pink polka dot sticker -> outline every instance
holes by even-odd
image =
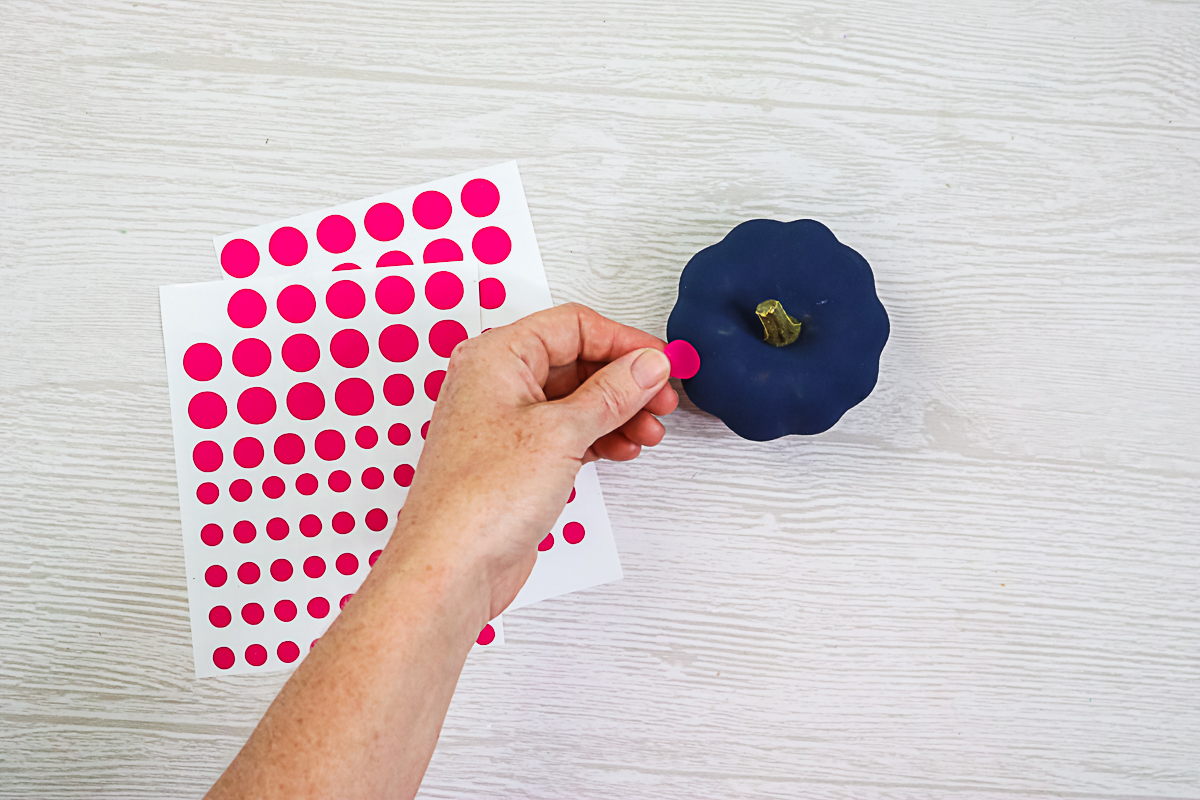
[[[326,406],[323,392],[316,384],[304,382],[294,386],[289,390],[286,401],[289,412],[298,420],[313,420],[320,416]]]
[[[359,331],[355,329],[346,329],[340,331],[333,336],[330,345],[330,353],[335,362],[346,368],[355,368],[364,363],[369,353],[369,345],[365,336]]]
[[[249,424],[264,424],[272,419],[276,412],[276,400],[270,391],[261,387],[252,387],[242,392],[238,399],[237,406],[239,416]]]
[[[343,511],[335,514],[332,521],[332,528],[339,534],[346,534],[351,532],[355,526],[355,518],[348,512]]]
[[[304,473],[297,477],[295,484],[298,492],[305,496],[310,496],[316,492],[319,487],[319,483],[316,477],[310,473]],[[304,531],[302,523],[301,529],[303,534]]]
[[[395,423],[389,427],[388,434],[388,439],[391,444],[401,446],[408,443],[411,438],[411,432],[409,428],[402,423]]]
[[[334,214],[324,218],[317,228],[317,240],[321,247],[329,253],[337,254],[344,253],[352,247],[356,237],[356,233],[353,223],[344,216]]]
[[[358,378],[351,378],[340,382],[335,391],[335,403],[340,411],[350,416],[360,416],[367,413],[373,407],[374,397],[372,388],[365,380]]]
[[[667,344],[663,351],[668,357],[670,364],[670,377],[680,379],[690,379],[698,373],[701,365],[699,354],[691,344],[684,340],[674,340]]]
[[[315,339],[306,334],[295,334],[286,339],[282,347],[281,353],[285,364],[294,372],[306,372],[314,368],[320,359],[320,348]]]
[[[305,447],[303,440],[299,435],[292,433],[287,433],[277,437],[273,448],[276,459],[281,463],[290,465],[297,463],[304,457]]]
[[[236,442],[234,448],[234,460],[240,466],[247,469],[256,467],[262,463],[265,454],[264,447],[258,439],[251,437],[245,437]]]
[[[189,347],[185,353],[183,360],[184,372],[194,380],[203,381],[211,380],[219,374],[222,364],[222,356],[215,346],[207,343],[198,343]]]
[[[436,401],[446,376],[445,370],[435,370],[427,375],[424,382],[424,390],[427,397],[431,400]]]
[[[485,625],[479,634],[476,641],[478,645],[485,646],[489,645],[495,640],[496,636],[495,629],[489,624]]]
[[[427,281],[425,287],[425,296],[429,303],[436,308],[442,310],[448,310],[455,307],[464,297],[464,288],[462,282],[455,274],[444,271],[439,271],[431,276]]]
[[[384,483],[384,476],[383,471],[375,467],[369,467],[362,473],[361,480],[363,486],[371,490],[379,489]]]
[[[269,538],[275,541],[280,541],[286,538],[290,531],[290,527],[286,520],[276,517],[269,520],[266,525],[266,531]]]
[[[270,573],[273,579],[278,582],[285,582],[291,578],[294,570],[291,562],[286,559],[281,558],[273,561],[270,568]]]
[[[465,183],[460,196],[462,207],[473,217],[486,217],[493,213],[498,206],[500,198],[499,190],[491,181],[481,178],[477,178]]]
[[[481,229],[474,236],[472,240],[472,251],[477,259],[484,264],[494,265],[504,261],[510,254],[512,247],[510,237],[502,228],[490,226]]]
[[[422,257],[425,264],[460,262],[463,260],[463,252],[457,243],[451,239],[436,239],[425,247]]]
[[[413,217],[420,226],[426,229],[437,229],[443,227],[449,220],[452,214],[452,206],[450,201],[443,193],[436,191],[426,191],[418,195],[413,204]]]
[[[235,523],[233,530],[233,534],[236,541],[240,543],[245,544],[252,542],[256,538],[257,532],[255,526],[249,520],[242,520]]]
[[[379,437],[377,432],[372,426],[362,426],[355,432],[355,441],[358,446],[363,449],[372,449],[378,443]]]
[[[350,280],[342,280],[332,285],[326,292],[326,304],[332,314],[342,319],[350,319],[359,315],[365,307],[365,293],[359,284]]]
[[[421,438],[424,440],[428,438],[428,431],[431,423],[431,419],[422,424],[420,431]]]
[[[257,377],[263,374],[269,368],[272,358],[269,346],[261,340],[256,338],[251,338],[240,341],[235,347],[232,355],[232,359],[235,369],[244,376],[251,377]]]
[[[260,604],[256,603],[249,603],[244,605],[241,611],[241,615],[244,621],[250,625],[256,625],[262,622],[265,616],[264,610]]]
[[[260,253],[254,244],[244,239],[233,239],[225,244],[221,251],[220,260],[223,270],[233,278],[246,278],[253,274],[257,269],[260,263]]]
[[[568,504],[574,501],[577,493],[575,488],[573,487],[570,495],[567,502]]]
[[[336,265],[333,269],[333,271],[337,271],[356,270],[360,269],[359,265],[352,262],[347,262]]]
[[[271,256],[277,263],[283,266],[293,266],[300,263],[307,256],[308,242],[303,233],[294,227],[286,226],[275,231],[270,238],[268,249]]]
[[[196,495],[199,502],[206,505],[210,505],[216,502],[219,497],[219,488],[213,483],[207,482],[200,485],[197,489]]]
[[[353,596],[353,592],[342,597],[339,602],[339,608],[344,610],[346,605]]]
[[[318,619],[322,619],[326,617],[330,610],[330,604],[324,597],[314,597],[307,603],[306,610],[311,617]]]
[[[193,448],[193,462],[197,469],[206,473],[216,471],[223,463],[223,451],[215,441],[202,441]]]
[[[245,657],[249,664],[256,667],[261,666],[267,661],[267,650],[260,644],[252,644],[246,648]]]
[[[454,320],[441,320],[433,325],[429,333],[429,343],[432,350],[438,355],[444,358],[449,358],[454,348],[468,337],[466,329],[458,322]]]
[[[483,308],[493,310],[502,306],[506,298],[506,291],[502,282],[499,279],[492,277],[482,279],[479,283],[480,303]]]
[[[257,564],[253,562],[248,561],[240,565],[237,572],[238,578],[240,582],[246,585],[252,585],[256,583],[261,576],[261,571]]]
[[[223,531],[221,527],[214,523],[210,523],[203,526],[201,533],[201,539],[204,544],[208,546],[217,546],[223,539]]]
[[[544,552],[550,550],[554,544],[554,538],[552,533],[548,533],[546,537],[538,544],[537,551]]]
[[[317,436],[315,442],[315,451],[320,458],[327,461],[332,461],[341,457],[345,451],[345,440],[340,432],[331,429],[320,432]]]
[[[303,517],[299,524],[300,533],[307,538],[311,538],[317,536],[323,528],[321,520],[316,515],[308,514]]]
[[[389,251],[380,256],[376,264],[376,268],[383,268],[414,265],[412,259],[405,253],[401,251]]]
[[[396,483],[403,487],[410,487],[415,476],[415,470],[411,465],[403,464],[395,468],[393,476]]]
[[[244,502],[252,496],[253,488],[249,481],[243,479],[239,479],[232,482],[229,488],[230,496],[237,502]]]
[[[310,578],[318,578],[325,574],[326,568],[325,560],[318,556],[310,556],[305,561],[303,565],[303,570],[306,576]]]
[[[418,337],[412,329],[402,324],[395,324],[386,327],[379,335],[378,343],[380,352],[387,360],[396,363],[400,363],[410,360],[416,353],[419,346]]]
[[[364,226],[368,234],[377,241],[391,241],[398,237],[403,230],[404,224],[404,218],[400,209],[391,203],[382,202],[374,205],[368,210],[364,218]]]
[[[383,509],[375,508],[367,512],[365,519],[366,526],[371,530],[377,532],[381,531],[386,527],[388,520],[388,515]]]
[[[375,550],[370,554],[368,561],[369,566],[373,567],[382,553],[382,550]]]
[[[571,544],[577,544],[583,540],[585,533],[583,525],[578,522],[569,522],[564,527],[562,533],[564,540]]]
[[[208,568],[205,573],[205,582],[210,586],[214,588],[220,588],[227,582],[228,576],[226,569],[219,565],[213,565]]]
[[[315,314],[316,300],[311,290],[302,285],[290,285],[282,290],[279,294],[276,301],[277,309],[283,319],[289,322],[297,324],[306,322]]]
[[[277,646],[277,655],[281,662],[290,664],[296,661],[300,653],[298,645],[294,642],[290,641],[284,641]]]
[[[385,399],[393,406],[403,406],[412,400],[414,393],[414,387],[412,381],[404,374],[393,374],[385,380],[383,391]]]
[[[352,480],[349,474],[342,470],[336,470],[329,475],[327,482],[330,489],[336,493],[342,493],[348,490],[352,484]]]
[[[225,628],[232,622],[232,615],[229,609],[224,606],[219,605],[212,608],[209,613],[209,618],[210,624],[217,628]]]
[[[266,302],[259,293],[251,289],[242,289],[233,294],[227,304],[227,313],[230,320],[239,327],[246,329],[255,327],[265,319],[267,308]]]
[[[225,417],[230,413],[223,397],[215,392],[201,392],[188,402],[188,417],[197,428],[202,428],[207,431],[215,428],[225,421]]]
[[[335,566],[338,572],[344,575],[351,575],[357,572],[359,564],[358,558],[354,555],[350,553],[343,553],[336,558]]]
[[[375,297],[378,307],[385,312],[391,314],[400,314],[406,312],[412,305],[415,298],[415,292],[410,282],[401,276],[388,276],[378,283],[375,290]]]
[[[231,668],[235,662],[235,655],[231,649],[227,647],[220,647],[215,650],[213,656],[213,662],[219,669],[226,670]]]
[[[262,487],[264,495],[271,499],[277,499],[285,493],[286,485],[282,478],[278,476],[270,476],[263,481]]]
[[[273,610],[276,618],[283,622],[291,622],[297,617],[297,608],[294,602],[284,598],[276,603]]]

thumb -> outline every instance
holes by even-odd
[[[630,419],[652,399],[667,381],[670,371],[670,363],[664,352],[651,348],[644,348],[628,353],[599,370],[570,395],[557,402],[577,434],[583,447],[588,447],[596,440],[618,428]]]

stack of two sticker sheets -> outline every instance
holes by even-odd
[[[203,676],[288,670],[304,658],[367,576],[391,534],[411,483],[451,352],[460,341],[550,306],[551,299],[516,164],[509,163],[219,237],[214,242],[223,281],[163,287],[160,294],[178,478],[196,673]],[[537,564],[510,609],[621,578],[620,566],[594,466],[584,467],[563,514],[539,546]],[[475,648],[495,647],[504,641],[499,617],[481,631]]]

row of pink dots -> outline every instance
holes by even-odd
[[[404,214],[393,203],[381,202],[373,205],[364,216],[362,224],[368,235],[378,242],[394,241],[404,230]],[[449,198],[439,191],[427,191],[417,195],[412,207],[412,214],[418,225],[428,230],[436,230],[445,226],[452,217],[453,207]],[[347,252],[358,238],[354,223],[343,215],[333,214],[325,217],[318,226],[316,235],[319,246],[327,252],[337,254]],[[268,249],[272,259],[282,266],[294,266],[304,259],[308,251],[308,242],[303,233],[291,226],[283,226],[271,235]],[[500,197],[497,187],[487,179],[475,179],[465,184],[459,196],[463,209],[474,218],[490,216],[498,206]],[[221,261],[223,268],[233,277],[246,277],[257,271],[261,256],[253,244],[243,239],[235,239],[222,249]]]
[[[251,666],[258,667],[266,663],[268,656],[267,648],[260,644],[252,644],[245,649],[244,657]],[[225,670],[230,669],[236,662],[236,655],[230,647],[218,647],[213,654],[214,664],[220,669]],[[293,641],[284,641],[277,646],[276,653],[281,662],[291,664],[299,657],[299,646]],[[477,636],[476,643],[482,646],[490,645],[496,638],[495,628],[488,623]],[[341,601],[342,607],[352,595],[347,595]],[[310,644],[310,649],[315,646],[317,639]],[[321,598],[315,598],[324,601],[328,610],[328,602]]]
[[[235,573],[239,582],[244,585],[255,585],[260,579],[263,573],[260,567],[255,561],[245,561],[237,568]],[[269,570],[271,577],[277,582],[283,583],[291,579],[295,573],[292,562],[284,558],[277,558],[271,563]],[[322,577],[328,568],[325,559],[317,555],[311,555],[304,560],[301,569],[308,578],[315,579]],[[358,557],[348,552],[335,557],[334,564],[336,571],[345,576],[353,575],[359,570],[360,564]],[[217,563],[206,569],[204,577],[208,586],[215,588],[221,588],[229,581],[229,574],[225,567]],[[370,565],[373,565],[379,551],[371,556]]]
[[[292,386],[288,391],[285,400],[288,412],[297,420],[312,421],[323,414],[327,405],[324,392],[316,383],[302,382]],[[278,404],[274,394],[264,387],[251,387],[241,392],[234,405],[242,420],[253,425],[262,425],[273,419],[278,409]],[[350,416],[363,416],[374,407],[375,393],[371,385],[361,378],[349,378],[340,382],[334,392],[334,402],[341,412]],[[205,431],[219,427],[228,417],[229,409],[225,399],[217,392],[203,391],[193,396],[188,405],[188,415],[193,424]],[[396,407],[407,405],[415,395],[414,385],[407,375],[396,373],[386,378],[381,388],[385,401]],[[424,393],[431,400],[436,401],[446,375],[445,370],[436,370],[427,374],[423,382]]]
[[[344,493],[354,484],[351,476],[345,470],[335,470],[327,477],[327,486],[336,493]],[[237,479],[228,486],[229,496],[236,502],[244,502],[253,496],[253,486],[247,479]],[[296,491],[305,496],[311,496],[319,489],[320,483],[316,476],[311,473],[302,473],[295,480]],[[279,476],[270,476],[263,481],[262,491],[270,499],[278,499],[286,492],[286,483]],[[214,482],[204,482],[197,487],[197,498],[202,504],[211,505],[220,498],[220,488]],[[360,477],[362,485],[369,490],[379,489],[384,484],[384,472],[376,467],[368,467]],[[415,477],[415,468],[408,464],[400,464],[392,471],[393,479],[397,485],[408,488]]]
[[[330,285],[325,294],[325,305],[333,315],[341,319],[352,319],[360,315],[366,307],[366,292],[356,280],[342,280]],[[248,288],[235,291],[227,302],[227,315],[234,324],[245,329],[256,327],[265,320],[268,309],[267,301],[260,292]],[[299,284],[292,284],[281,290],[276,298],[276,308],[282,319],[294,324],[301,324],[311,319],[316,309],[316,299],[309,287]],[[374,291],[375,304],[386,313],[396,315],[407,312],[415,300],[415,292],[410,282],[402,276],[388,276],[377,284]],[[439,271],[430,276],[424,287],[425,296],[430,305],[440,310],[450,310],[462,301],[465,291],[461,279],[451,272]]]
[[[377,338],[377,350],[390,363],[403,363],[412,359],[420,349],[419,336],[404,324],[394,324],[382,329]],[[369,357],[371,348],[368,339],[361,331],[352,328],[341,330],[332,336],[328,346],[329,353],[335,363],[347,369],[360,367]],[[232,362],[236,371],[245,377],[259,377],[267,371],[274,359],[269,344],[255,337],[239,341],[232,350]],[[208,342],[198,342],[187,348],[182,361],[185,372],[193,380],[204,382],[214,379],[224,366],[220,349]],[[321,347],[313,337],[299,332],[287,338],[280,349],[283,362],[294,373],[310,372],[320,361]],[[469,336],[464,326],[455,320],[440,320],[431,327],[427,337],[430,349],[440,358],[449,358],[455,347]]]
[[[233,446],[233,459],[238,466],[249,470],[263,464],[266,454],[265,446],[258,438],[248,436],[239,439]],[[296,433],[286,433],[277,437],[272,448],[275,458],[281,463],[287,465],[297,464],[304,457],[306,450],[304,439]],[[314,450],[318,457],[326,461],[333,461],[342,457],[347,449],[347,441],[340,431],[328,429],[317,434],[314,440]],[[216,471],[224,464],[224,451],[216,441],[204,440],[194,446],[192,456],[194,465],[202,472],[209,473]],[[353,437],[357,446],[365,450],[373,449],[377,444],[380,436],[372,426],[359,427]],[[406,444],[411,440],[411,430],[403,423],[393,423],[388,430],[388,442],[399,447]],[[422,439],[427,435],[429,421],[421,427]]]
[[[298,609],[296,603],[289,599],[282,599],[273,604],[274,617],[283,623],[294,621],[298,615]],[[240,615],[244,622],[252,626],[262,623],[266,617],[264,607],[255,601],[241,606]],[[305,608],[310,618],[323,620],[331,611],[331,604],[325,597],[315,596],[307,602]],[[219,629],[227,628],[233,620],[233,614],[227,606],[217,605],[210,610],[208,617],[210,624]],[[352,596],[352,593],[344,596],[339,603],[342,609]],[[371,558],[371,565],[377,559],[380,551],[376,551]]]
[[[287,538],[291,531],[288,521],[280,517],[272,517],[264,526],[267,536],[274,541],[281,541]],[[240,520],[233,525],[233,537],[238,543],[247,544],[255,540],[258,534],[257,527],[250,520]],[[324,528],[322,521],[317,515],[307,514],[300,519],[297,527],[303,537],[310,538],[318,536]],[[341,511],[334,514],[331,519],[331,527],[337,534],[348,534],[354,530],[356,523],[354,516],[350,512]],[[212,547],[219,545],[224,539],[225,534],[223,529],[218,523],[208,523],[202,527],[200,538],[205,545]],[[369,529],[376,532],[383,530],[388,523],[388,514],[380,508],[373,508],[365,514],[364,521]]]

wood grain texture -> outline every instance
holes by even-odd
[[[198,797],[235,753],[284,678],[193,679],[157,298],[159,284],[216,279],[211,235],[517,157],[556,299],[583,301],[616,318],[661,334],[683,263],[746,217],[818,217],[871,261],[894,326],[877,392],[825,436],[752,445],[688,406],[669,420],[667,442],[634,464],[601,468],[627,579],[506,616],[507,646],[469,662],[424,786],[425,797],[1187,798],[1200,796],[1200,7],[1174,2],[708,2],[669,3],[151,2],[5,2],[0,27],[0,337],[0,797]]]

